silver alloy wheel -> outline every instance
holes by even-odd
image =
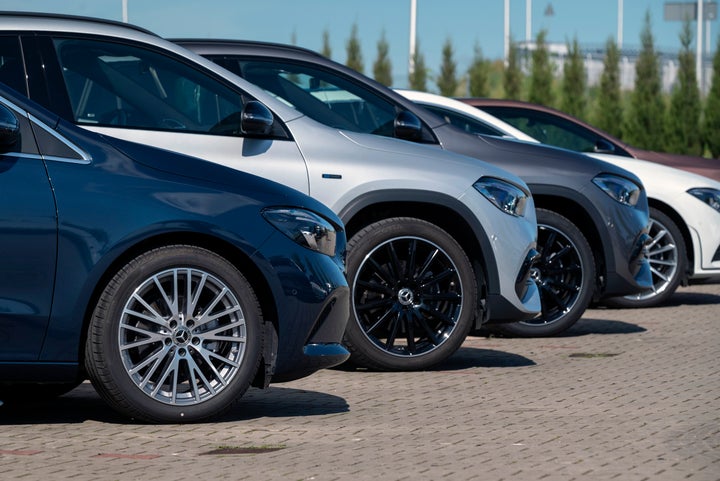
[[[118,330],[119,350],[125,370],[137,387],[153,400],[172,405],[185,406],[197,404],[211,398],[228,386],[241,367],[246,350],[247,334],[245,318],[240,304],[230,288],[217,278],[207,272],[192,268],[175,268],[158,273],[145,280],[136,290],[124,306]]]
[[[353,310],[364,334],[377,348],[390,355],[400,357],[414,357],[435,351],[448,340],[455,329],[463,309],[463,287],[457,268],[448,254],[435,243],[418,237],[403,236],[390,239],[378,245],[363,258],[353,282]]]
[[[656,219],[651,216],[649,226],[649,234],[652,239],[651,243],[647,246],[647,253],[653,280],[653,288],[637,294],[625,296],[626,299],[633,300],[644,300],[653,298],[665,292],[678,274],[678,263],[679,263],[677,242],[673,236],[669,228]]]

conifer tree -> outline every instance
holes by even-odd
[[[541,29],[536,38],[536,47],[532,54],[532,59],[529,96],[529,101],[535,103],[550,106],[554,105],[553,84],[553,66],[546,41],[547,32]]]
[[[568,56],[563,66],[563,76],[562,89],[561,110],[569,114],[582,119],[585,115],[586,89],[587,82],[583,58],[579,46],[577,38],[574,38],[572,44],[568,44]]]
[[[481,47],[476,43],[474,50],[474,55],[473,60],[468,70],[469,91],[470,97],[485,97],[489,96],[489,72],[490,66],[488,61],[483,56]]]
[[[521,68],[517,44],[511,39],[510,41],[507,64],[504,69],[503,74],[503,80],[504,94],[505,98],[516,100],[521,100],[523,77],[523,73]]]
[[[440,94],[449,97],[454,96],[458,85],[458,80],[456,76],[457,65],[453,57],[454,55],[454,50],[450,38],[447,38],[443,46],[442,53],[442,62],[439,76],[437,82]]]
[[[346,52],[347,56],[346,65],[360,73],[364,73],[364,66],[362,57],[361,46],[358,34],[358,29],[357,24],[353,24],[350,37],[346,44]]]
[[[417,42],[415,51],[413,57],[414,68],[409,77],[409,88],[414,90],[423,91],[427,91],[427,81],[428,75],[424,57],[419,48],[419,42]]]
[[[375,80],[386,86],[392,86],[392,67],[389,55],[389,45],[386,38],[384,29],[377,44],[377,58],[373,65],[373,74]]]
[[[624,130],[624,140],[629,143],[638,147],[653,150],[661,150],[663,146],[665,104],[662,97],[659,60],[654,48],[654,42],[651,27],[651,20],[649,11],[647,10],[641,36],[642,48],[637,60],[636,67],[635,87],[631,95],[631,100]]]
[[[606,43],[606,54],[603,62],[604,66],[600,81],[600,90],[595,111],[596,112],[595,123],[597,127],[617,137],[622,137],[622,125],[623,115],[619,66],[620,56],[620,51],[614,39],[611,36]]]
[[[713,157],[720,159],[720,37],[718,37],[717,45],[713,59],[713,72],[712,83],[706,100],[705,113],[704,138],[705,144]]]
[[[687,17],[684,22],[680,36],[681,50],[678,56],[678,69],[677,80],[672,92],[670,106],[667,118],[665,151],[674,153],[696,155],[702,155],[702,145],[699,125],[701,112],[700,96],[695,69],[695,56],[691,49],[693,37],[690,21]]]
[[[322,49],[320,53],[324,56],[330,59],[332,55],[332,51],[330,41],[330,35],[328,30],[327,29],[323,31]]]

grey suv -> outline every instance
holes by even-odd
[[[504,333],[529,337],[554,335],[567,329],[579,319],[591,300],[639,292],[652,286],[650,269],[644,251],[649,220],[646,193],[637,176],[612,164],[564,150],[464,132],[447,121],[361,74],[311,51],[291,46],[255,42],[214,40],[175,40],[180,44],[206,57],[263,88],[292,105],[300,112],[324,124],[342,131],[405,139],[416,143],[462,154],[493,163],[518,175],[528,184],[535,200],[539,228],[538,249],[542,255],[533,274],[541,289],[542,315],[534,319],[496,326]],[[439,168],[446,168],[439,157]]]
[[[486,321],[533,319],[540,311],[539,289],[530,276],[536,253],[537,226],[533,200],[525,183],[514,174],[475,159],[392,138],[328,127],[289,105],[284,101],[200,56],[141,29],[118,23],[62,16],[0,13],[0,79],[71,122],[104,134],[179,151],[266,177],[308,193],[333,209],[345,223],[349,241],[347,267],[352,296],[352,312],[344,338],[353,363],[377,369],[422,369],[442,361],[459,347],[470,330],[479,328]],[[399,130],[415,128],[399,119],[391,122]],[[194,202],[192,198],[166,197],[166,202]],[[203,212],[208,207],[198,202],[191,207]],[[321,293],[327,287],[320,282],[315,288]]]

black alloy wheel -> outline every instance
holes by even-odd
[[[555,212],[544,209],[537,209],[538,233],[538,251],[542,254],[533,271],[533,275],[538,285],[541,298],[541,314],[537,318],[519,322],[494,325],[491,329],[506,335],[518,337],[544,337],[553,336],[565,331],[577,322],[588,307],[595,287],[595,266],[591,248],[581,231],[567,219]]]
[[[371,224],[353,236],[348,245],[348,272],[353,300],[351,318],[345,333],[345,344],[351,352],[350,364],[380,370],[415,370],[428,368],[442,361],[455,352],[466,338],[474,318],[477,301],[477,283],[471,263],[458,243],[442,229],[425,221],[411,218],[392,218]]]

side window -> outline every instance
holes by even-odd
[[[25,73],[21,53],[18,36],[0,36],[0,81],[21,93],[27,96],[27,90]]]
[[[542,112],[526,111],[518,109],[506,109],[482,108],[541,142],[546,144],[580,152],[593,152],[595,148],[597,139],[593,132],[588,132],[569,121]]]
[[[442,108],[432,105],[427,105],[423,104],[422,106],[444,119],[449,123],[468,133],[503,137],[504,133],[496,128],[477,119],[470,118],[460,114],[446,110]]]
[[[85,39],[55,39],[54,43],[73,111],[74,122],[82,124],[161,130],[177,130],[202,133],[222,134],[236,133],[238,129],[228,130],[221,121],[241,111],[243,106],[242,95],[185,64],[154,51],[129,45]]]
[[[331,127],[359,132],[393,136],[393,125],[396,114],[395,106],[371,92],[332,72],[309,65],[275,60],[262,60],[258,59],[246,60],[240,59],[231,70],[292,106],[309,117]],[[212,58],[216,63],[219,59]]]

